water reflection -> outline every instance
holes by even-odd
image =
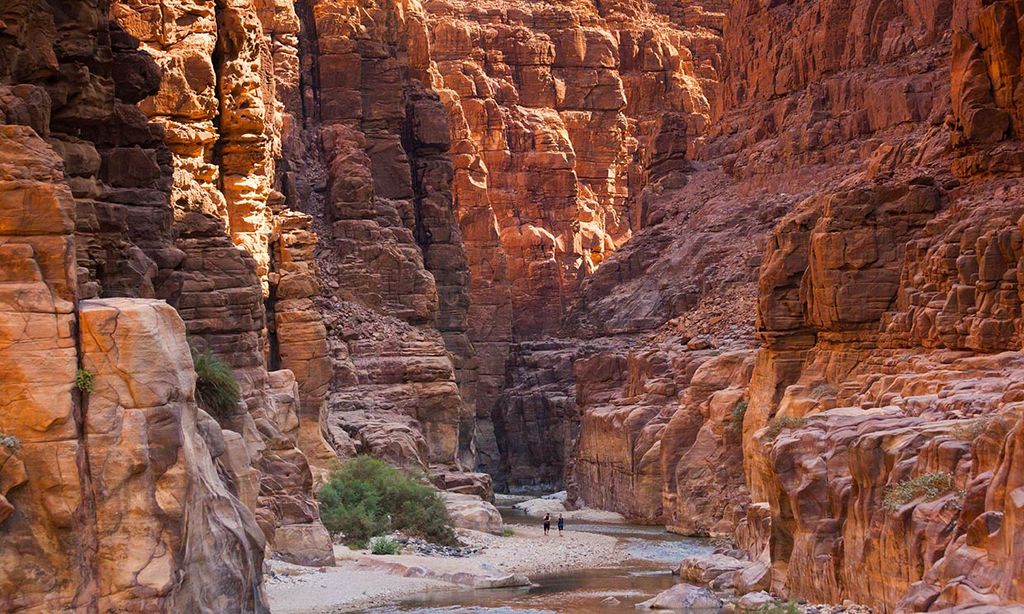
[[[572,523],[566,529],[614,535],[621,540],[633,558],[614,567],[595,569],[573,570],[562,573],[531,577],[534,587],[428,593],[387,607],[371,610],[375,614],[394,614],[400,612],[479,614],[609,614],[636,612],[635,605],[672,586],[678,580],[669,570],[685,556],[710,552],[712,547],[709,541],[675,536],[658,527],[588,523]],[[502,509],[508,523],[532,524],[539,522]]]

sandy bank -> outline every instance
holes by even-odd
[[[430,557],[418,555],[376,556],[339,546],[335,548],[339,564],[332,568],[306,568],[271,560],[272,577],[267,580],[267,590],[273,613],[287,614],[353,611],[387,603],[403,597],[426,591],[463,589],[489,579],[506,579],[513,574],[536,575],[576,568],[590,568],[616,564],[627,558],[626,552],[618,546],[616,537],[589,533],[568,531],[560,538],[555,530],[546,538],[538,526],[507,525],[515,531],[512,537],[501,537],[473,531],[459,531],[463,541],[486,548],[478,554],[462,558]]]

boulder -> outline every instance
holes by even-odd
[[[656,597],[638,604],[636,608],[658,610],[682,610],[696,612],[718,612],[723,605],[723,601],[707,588],[681,583],[660,593]]]
[[[769,593],[762,591],[746,593],[736,602],[736,606],[742,611],[756,611],[766,607],[775,602],[775,600]]]
[[[751,563],[720,554],[711,554],[688,557],[683,559],[678,566],[678,572],[681,580],[704,584],[707,584],[725,574],[731,574],[746,569]]]
[[[442,496],[454,526],[499,535],[503,534],[504,526],[500,513],[493,505],[477,496],[450,492],[443,492]]]
[[[320,523],[306,523],[279,526],[275,530],[273,542],[273,552],[276,557],[290,563],[314,567],[333,566],[335,562],[333,543],[325,527]]]

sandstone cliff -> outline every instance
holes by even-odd
[[[1015,379],[1020,358],[1016,184],[1020,171],[1011,86],[1018,73],[1017,8],[1005,3],[765,3],[736,1],[729,7],[724,33],[722,111],[693,151],[694,169],[685,188],[663,195],[658,205],[684,204],[651,229],[640,232],[588,281],[569,322],[570,330],[596,331],[642,313],[634,307],[638,288],[648,288],[649,305],[695,278],[712,279],[669,327],[697,332],[705,326],[713,344],[731,347],[739,341],[734,314],[715,308],[717,296],[733,293],[727,307],[749,328],[754,310],[741,297],[756,297],[758,348],[741,412],[743,475],[717,462],[716,485],[733,483],[733,493],[760,503],[709,512],[692,508],[679,485],[700,485],[692,457],[680,467],[679,450],[692,455],[694,446],[668,429],[655,444],[649,435],[664,418],[647,407],[649,396],[626,395],[614,409],[624,421],[601,430],[585,426],[609,414],[600,398],[585,402],[576,471],[582,499],[600,498],[609,468],[631,467],[628,495],[600,502],[630,512],[636,494],[653,501],[652,475],[665,495],[661,521],[681,531],[734,529],[753,557],[770,561],[772,586],[781,593],[829,603],[850,598],[884,611],[919,611],[1017,600],[1012,507],[1006,504],[1007,473],[1019,424]],[[632,297],[618,294],[617,261],[657,240],[657,226],[704,219],[703,231],[716,232],[716,206],[735,208],[725,240],[754,243],[749,263],[759,267],[756,290],[741,265],[744,249],[725,243],[722,255],[690,272],[690,260],[669,268],[677,254],[698,255],[711,241],[689,248],[692,235],[679,235],[648,257],[648,269],[631,282]],[[916,478],[945,480],[936,496],[893,497],[899,486]],[[685,415],[689,390],[673,402],[674,419]],[[678,284],[658,288],[673,269],[682,273]],[[576,389],[585,390],[594,376],[576,374]],[[647,455],[660,445],[662,464],[655,467]],[[613,447],[614,436],[625,431],[636,435]]]
[[[729,534],[769,569],[774,591],[817,601],[857,600],[887,612],[1024,601],[1021,591],[1021,308],[1021,6],[1008,0],[721,0],[558,2],[430,0],[77,0],[9,4],[0,8],[0,317],[6,409],[0,423],[0,577],[0,604],[10,610],[145,608],[262,610],[261,565],[265,542],[275,556],[319,566],[334,558],[313,497],[314,482],[337,460],[362,452],[429,471],[437,486],[490,497],[491,477],[508,490],[570,489],[570,502],[607,508],[687,534]],[[240,377],[245,411],[215,420],[195,404],[189,345],[224,358]],[[941,493],[895,500],[891,494],[912,479],[939,479]],[[78,367],[96,374],[92,394],[73,387]]]
[[[267,371],[260,249],[238,250],[226,233],[213,188],[194,189],[188,178],[209,175],[209,169],[189,174],[173,132],[183,126],[150,122],[144,112],[172,78],[138,42],[150,33],[129,6],[103,3],[11,4],[2,11],[0,110],[4,122],[3,231],[9,252],[4,260],[5,314],[8,408],[0,424],[7,442],[4,465],[4,586],[0,593],[5,610],[109,609],[267,610],[262,595],[262,561],[266,543],[282,558],[316,565],[334,562],[328,535],[320,523],[307,459],[298,448],[298,391],[291,371]],[[241,381],[246,411],[219,423],[196,406],[190,348],[210,348],[233,365]],[[189,77],[201,79],[203,67],[191,62]],[[76,370],[92,375],[77,389]]]
[[[262,563],[265,539],[248,507],[236,495],[236,483],[221,477],[229,444],[214,420],[197,408],[193,395],[195,378],[182,320],[165,302],[141,299],[75,300],[74,236],[75,202],[57,153],[27,125],[3,125],[0,140],[4,154],[0,167],[0,193],[4,209],[3,352],[7,406],[0,423],[5,439],[0,467],[2,531],[0,602],[6,611],[157,609],[268,611],[262,595]],[[91,386],[74,386],[79,367],[93,374]]]

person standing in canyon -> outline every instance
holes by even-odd
[[[546,537],[549,533],[551,525],[551,521],[550,514],[546,513],[543,520],[543,528],[544,534]]]
[[[561,537],[563,533],[564,525],[564,519],[562,514],[559,514],[557,521],[557,527],[559,536]]]

